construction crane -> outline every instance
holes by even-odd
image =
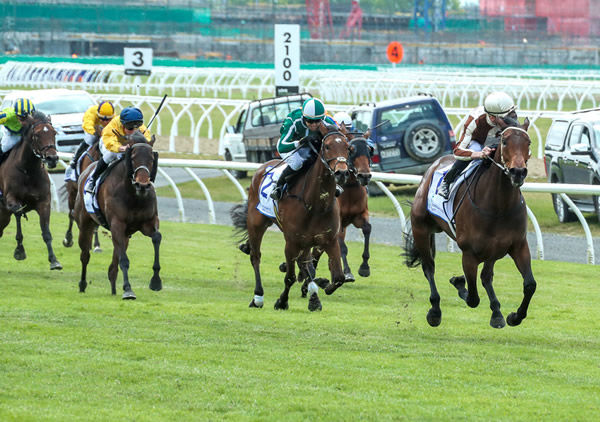
[[[329,0],[306,0],[307,19],[311,38],[314,39],[318,39],[331,38],[333,35],[333,28]]]

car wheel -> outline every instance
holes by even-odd
[[[576,215],[571,211],[569,207],[562,199],[559,194],[552,194],[552,198],[555,212],[557,216],[560,223],[564,223],[576,220]]]
[[[416,161],[427,162],[431,162],[440,156],[444,149],[444,139],[442,132],[438,126],[431,122],[421,121],[417,121],[407,129],[404,138],[404,147],[408,155]]]
[[[230,171],[233,176],[238,179],[242,179],[246,177],[247,176],[247,172],[246,171],[232,170]],[[225,156],[225,160],[228,161],[232,161],[232,157],[230,151],[226,149]]]

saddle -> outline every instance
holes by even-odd
[[[97,199],[99,188],[117,164],[126,158],[123,156],[111,162],[107,168],[97,179],[95,189],[93,194],[84,191],[84,203],[87,211],[95,222],[104,228],[110,231],[110,227],[106,219],[99,206]]]

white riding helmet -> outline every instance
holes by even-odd
[[[492,92],[485,98],[484,103],[484,109],[487,114],[494,116],[500,117],[504,117],[516,109],[513,99],[507,94],[503,92]]]
[[[351,128],[352,126],[352,121],[351,116],[347,113],[343,111],[339,112],[337,112],[333,117],[334,121],[339,125],[344,124],[347,129]]]

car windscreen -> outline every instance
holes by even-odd
[[[84,113],[94,102],[89,97],[80,95],[71,95],[69,96],[63,96],[56,98],[35,102],[35,108],[49,115],[61,114]]]
[[[557,120],[552,123],[546,138],[546,147],[556,150],[557,149],[562,149],[564,140],[570,122],[565,121]]]
[[[599,124],[595,124],[593,127],[594,131],[594,139],[593,144],[596,149],[600,149],[600,126]]]
[[[251,115],[252,126],[257,127],[275,123],[280,124],[284,121],[287,115],[292,111],[301,107],[304,100],[300,99],[298,100],[293,100],[275,104],[263,105],[252,110]]]
[[[389,124],[382,125],[381,132],[384,133],[390,133],[405,130],[407,125],[419,120],[438,120],[438,118],[432,104],[428,102],[424,103],[410,104],[401,105],[394,108],[382,110],[377,117],[377,125],[388,120]]]

